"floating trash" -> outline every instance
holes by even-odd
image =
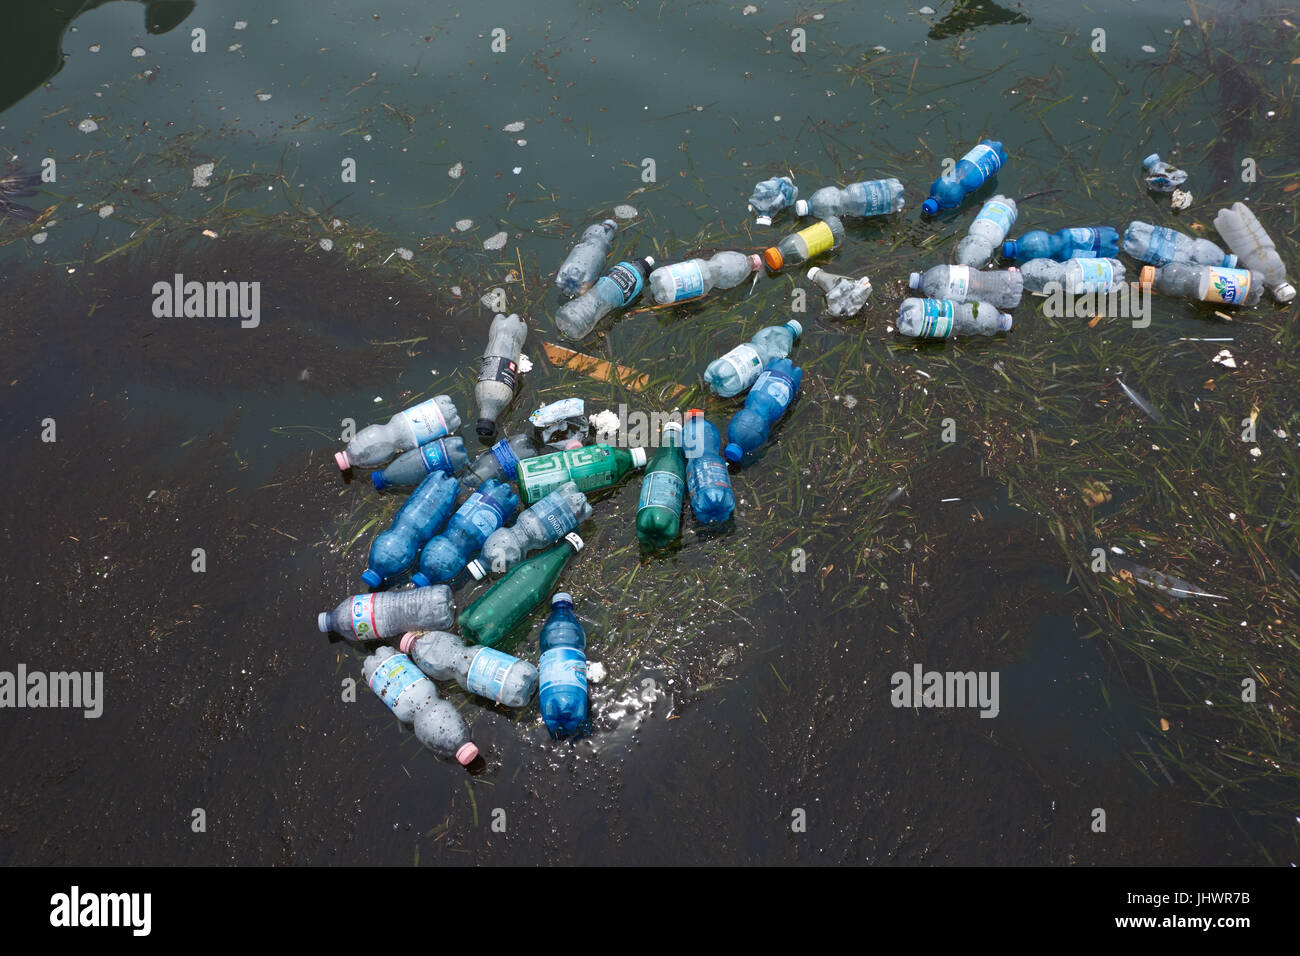
[[[247,21],[237,20],[234,24],[233,28],[236,30],[242,30],[246,29],[248,25]],[[273,24],[278,22],[278,20],[273,20],[272,22]]]
[[[115,209],[113,205],[109,204],[105,204],[99,208],[98,212],[100,219],[105,219],[113,215]]]
[[[1226,348],[1219,351],[1212,359],[1212,363],[1220,364],[1227,368],[1236,368],[1237,364],[1234,357],[1230,351]]]
[[[208,162],[194,167],[192,171],[192,188],[205,188],[209,186],[211,177],[215,170],[215,163]]]
[[[98,124],[92,119],[87,118],[82,120],[78,125],[78,130],[83,133],[90,133],[99,129]]]
[[[463,219],[457,220],[455,224],[455,228],[460,231],[467,231],[474,226],[473,219]]]
[[[413,251],[403,247],[399,247],[395,251],[400,258],[406,261],[410,261],[413,259],[414,255]]]
[[[523,131],[526,127],[526,123],[523,121],[517,121],[508,124],[503,127],[503,131],[510,133],[515,133]]]
[[[33,235],[30,240],[35,244],[39,245],[44,243],[48,237],[48,232],[43,231]]]
[[[264,102],[268,101],[272,98],[272,94],[268,93],[256,93],[256,99],[260,102]]]
[[[464,171],[464,163],[459,161],[449,168],[447,173],[450,178],[456,179],[460,178]]]
[[[483,247],[488,250],[493,251],[498,251],[504,247],[508,238],[508,234],[504,231],[500,231],[491,236],[483,242]]]
[[[143,48],[138,46],[132,49],[130,55],[134,58],[142,58],[147,55],[147,51]]]
[[[101,44],[96,43],[89,46],[88,51],[93,54],[100,52],[102,48]]]
[[[634,219],[638,213],[637,209],[633,206],[625,204],[614,206],[613,212],[616,219],[625,219],[627,220]]]

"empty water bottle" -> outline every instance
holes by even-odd
[[[555,314],[556,326],[563,335],[572,340],[582,339],[594,329],[601,319],[614,310],[625,308],[641,293],[647,276],[655,264],[652,256],[635,260],[619,262],[600,278],[590,290],[560,307]]]
[[[900,334],[918,338],[947,338],[959,334],[973,334],[992,335],[1010,330],[1012,326],[1012,315],[999,311],[989,303],[976,302],[956,303],[950,300],[907,298],[901,303],[897,325]]]
[[[1159,227],[1140,221],[1133,221],[1127,227],[1123,241],[1123,250],[1135,258],[1151,265],[1162,266],[1175,261],[1231,268],[1237,266],[1237,257],[1223,252],[1216,244],[1206,239],[1192,237],[1166,227]]]
[[[962,158],[949,173],[943,175],[932,184],[928,198],[922,203],[922,211],[928,215],[935,215],[942,209],[956,208],[971,193],[993,178],[1006,162],[1008,157],[1000,142],[985,139],[981,141]]]
[[[707,259],[694,259],[657,268],[649,276],[649,284],[652,300],[658,304],[669,304],[700,297],[715,289],[729,289],[739,285],[762,267],[762,259],[757,255],[747,255],[732,251],[722,251]]]
[[[1250,209],[1238,201],[1229,209],[1220,209],[1215,218],[1215,227],[1238,259],[1241,266],[1260,273],[1266,286],[1277,301],[1285,304],[1293,300],[1296,290],[1287,280],[1285,265],[1276,251],[1273,241]]]
[[[789,359],[778,359],[771,362],[763,371],[746,397],[744,407],[734,414],[728,426],[728,443],[724,450],[726,460],[739,463],[746,453],[754,452],[768,440],[771,426],[783,417],[797,393],[802,379],[802,369],[793,365]]]
[[[516,313],[509,316],[497,315],[491,324],[488,341],[482,360],[479,377],[475,387],[475,400],[478,408],[477,433],[484,438],[490,438],[496,434],[496,420],[513,399],[518,383],[518,363],[527,331],[527,325]]]
[[[557,272],[556,285],[563,292],[571,296],[575,296],[587,291],[599,276],[611,248],[613,239],[618,229],[617,221],[607,219],[591,226],[585,230],[581,239],[572,249]]]
[[[1188,177],[1186,172],[1161,160],[1158,154],[1153,153],[1143,160],[1143,166],[1147,173],[1145,180],[1148,189],[1157,192],[1170,193],[1183,184]]]
[[[528,662],[494,649],[477,645],[467,645],[456,635],[437,629],[407,632],[398,644],[400,652],[407,655],[425,675],[434,680],[453,680],[465,690],[508,707],[525,706],[538,688],[538,669]]]
[[[920,291],[927,297],[934,299],[947,299],[955,301],[986,301],[1001,309],[1013,309],[1021,302],[1025,280],[1018,269],[983,271],[960,265],[937,265],[922,273],[910,273],[909,288]]]
[[[986,201],[969,228],[968,234],[958,242],[955,259],[958,264],[980,268],[987,264],[1005,239],[1016,219],[1018,210],[1014,200],[1000,194]]]
[[[370,549],[367,569],[361,574],[364,582],[373,589],[408,570],[415,561],[422,547],[442,529],[454,507],[459,485],[456,479],[439,471],[430,474],[417,486],[396,514],[390,528],[377,536]]]
[[[795,202],[798,196],[798,189],[789,177],[775,177],[758,183],[755,187],[749,201],[750,210],[757,213],[756,224],[770,227],[774,215],[781,210],[788,207]]]
[[[1163,267],[1143,266],[1138,280],[1145,289],[1153,288],[1162,294],[1205,302],[1233,306],[1253,306],[1261,299],[1264,285],[1262,274],[1250,270],[1172,261]]]
[[[1049,259],[1042,258],[1026,261],[1020,267],[1024,286],[1033,292],[1046,292],[1051,285],[1070,295],[1086,293],[1105,293],[1116,291],[1125,286],[1126,267],[1120,260],[1109,258],[1078,258],[1059,262]]]
[[[1072,258],[1113,258],[1118,251],[1119,239],[1117,231],[1111,227],[1072,227],[1051,233],[1041,230],[1035,230],[1025,233],[1019,239],[1003,242],[1002,256],[1007,259],[1029,260],[1039,258],[1048,258],[1060,261]]]
[[[482,484],[454,514],[443,533],[431,539],[425,546],[420,556],[419,571],[412,576],[412,581],[420,587],[452,580],[481,549],[488,536],[499,528],[513,516],[518,505],[518,497],[509,485],[493,479]]]
[[[396,455],[447,435],[459,429],[461,422],[459,414],[454,404],[447,395],[439,395],[397,413],[387,423],[370,425],[358,432],[348,445],[346,450],[335,454],[336,463],[342,472],[351,467],[373,467],[387,461]]]
[[[845,238],[844,227],[839,219],[833,216],[785,237],[774,246],[764,251],[763,260],[772,271],[780,271],[784,266],[800,263],[822,254],[842,244]]]
[[[528,553],[559,541],[565,535],[576,530],[581,523],[591,516],[592,508],[586,497],[574,481],[565,483],[522,512],[512,526],[499,528],[490,534],[483,545],[481,556],[468,564],[469,573],[477,580],[481,579],[490,571],[495,574],[503,574],[522,560]]]
[[[554,590],[555,583],[570,560],[584,545],[577,533],[570,533],[557,545],[519,563],[495,583],[459,616],[458,625],[462,634],[477,643],[490,646],[498,643]]]
[[[405,487],[417,485],[427,475],[435,471],[439,471],[454,476],[468,465],[468,458],[463,439],[459,436],[448,436],[422,445],[401,454],[386,467],[371,473],[372,483],[378,491],[391,486]]]
[[[539,501],[548,494],[565,483],[572,481],[583,492],[597,491],[616,485],[630,472],[645,465],[647,458],[644,448],[623,449],[604,444],[596,444],[535,457],[520,464],[518,482],[521,501],[530,505]]]
[[[663,425],[660,446],[650,458],[640,488],[636,518],[637,536],[641,543],[650,547],[663,547],[676,540],[680,532],[680,521],[685,488],[685,460],[682,448],[682,425],[676,422],[668,422]]]
[[[318,628],[323,633],[333,632],[358,642],[393,637],[414,629],[436,629],[450,627],[454,619],[455,608],[451,589],[443,585],[396,591],[354,595],[340,604],[331,612],[321,612],[318,616]]]
[[[539,636],[539,708],[544,721],[553,738],[562,739],[580,736],[585,730],[588,716],[587,660],[585,650],[585,633],[573,609],[573,599],[568,593],[560,592],[553,595],[550,612]]]
[[[873,289],[868,277],[864,276],[858,279],[826,272],[818,267],[811,267],[806,274],[808,278],[824,290],[827,303],[827,314],[834,316],[855,316],[865,304]]]
[[[735,500],[727,465],[720,453],[721,438],[717,429],[705,419],[703,411],[697,408],[686,411],[683,431],[683,448],[686,460],[687,486],[689,491],[692,510],[697,520],[704,524],[726,521],[734,511]]]
[[[505,439],[501,439],[476,458],[461,480],[462,487],[472,489],[491,479],[507,482],[517,480],[519,462],[537,456],[540,450],[526,434],[518,434]]]
[[[711,391],[722,397],[731,397],[739,394],[750,388],[764,367],[773,359],[786,357],[793,347],[794,342],[802,332],[802,325],[796,320],[791,320],[782,325],[767,327],[756,333],[750,342],[738,346],[709,364],[704,373],[704,380]]]
[[[831,216],[852,217],[869,217],[899,212],[905,205],[903,184],[895,177],[854,183],[845,188],[825,187],[814,192],[808,199],[796,201],[794,205],[795,214],[800,217],[813,215],[820,219],[825,219]]]
[[[478,755],[478,749],[470,740],[468,731],[456,707],[438,696],[436,686],[406,655],[386,646],[381,646],[363,662],[362,674],[369,687],[392,711],[403,724],[413,725],[417,739],[439,756],[456,759],[461,765],[469,765]]]

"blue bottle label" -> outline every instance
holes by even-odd
[[[650,507],[662,507],[679,513],[681,509],[684,483],[677,475],[666,471],[652,471],[646,475],[641,485],[637,511]]]
[[[672,284],[674,302],[701,296],[704,291],[704,281],[703,272],[697,262],[693,261],[671,264],[666,268]]]
[[[946,338],[950,336],[953,328],[955,307],[953,302],[948,300],[923,299],[923,319],[917,337],[930,338]]]
[[[500,703],[504,693],[506,679],[510,670],[519,660],[513,656],[491,648],[484,647],[477,652],[471,661],[466,678],[466,687],[472,693]]]
[[[1096,258],[1078,260],[1081,270],[1078,292],[1093,291],[1105,291],[1109,289],[1113,280],[1114,271],[1108,259]]]
[[[369,640],[378,636],[376,631],[374,606],[376,594],[353,596],[351,603],[351,619],[353,632],[358,640]]]
[[[600,282],[612,284],[613,288],[621,299],[621,303],[624,307],[639,295],[643,285],[643,277],[639,269],[626,262],[620,262],[612,268],[601,278]]]
[[[1149,263],[1158,266],[1164,266],[1175,259],[1176,251],[1176,242],[1179,235],[1175,230],[1163,227],[1154,227],[1150,237],[1145,256],[1140,257]]]
[[[435,398],[425,401],[414,407],[400,412],[409,427],[417,446],[449,434],[447,424]]]
[[[1016,212],[1008,205],[998,200],[988,200],[976,218],[989,220],[996,224],[1004,237],[1008,233],[1016,218]]]
[[[543,652],[539,660],[539,696],[546,695],[563,689],[574,688],[586,696],[587,690],[587,661],[583,651],[570,647],[551,648]]]
[[[730,476],[724,461],[715,455],[697,458],[692,461],[688,470],[688,488],[693,498],[701,495],[710,488],[731,488]]]
[[[790,401],[793,393],[793,382],[788,376],[770,369],[765,369],[759,376],[754,387],[754,392],[765,393],[780,405],[783,411]]]
[[[980,170],[983,179],[986,180],[1001,168],[1002,160],[998,153],[991,147],[981,142],[973,148],[963,157],[963,161],[969,162]]]
[[[420,446],[420,453],[427,473],[432,473],[436,471],[441,471],[449,475],[453,472],[452,462],[446,448],[445,440],[440,439]]]
[[[1072,247],[1069,258],[1094,258],[1100,254],[1100,232],[1096,228],[1082,227],[1075,227],[1068,230]]]
[[[390,709],[396,712],[399,700],[407,688],[421,680],[427,679],[405,654],[397,653],[383,660],[372,674],[369,684],[370,688],[381,698]]]
[[[502,439],[490,447],[490,451],[496,459],[501,470],[507,480],[514,481],[517,475],[518,460],[506,439]]]
[[[886,181],[882,180],[875,180],[863,183],[865,195],[864,213],[868,215],[885,213],[892,211],[891,191]]]
[[[572,512],[565,504],[563,499],[555,500],[549,495],[531,507],[530,511],[542,524],[547,531],[552,541],[557,541],[566,534],[574,530],[577,525]]]
[[[501,518],[496,508],[485,499],[485,497],[476,492],[459,510],[458,516],[461,520],[470,524],[479,531],[481,535],[485,537],[497,529],[500,525]]]

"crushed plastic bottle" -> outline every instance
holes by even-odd
[[[468,731],[456,707],[438,696],[435,685],[406,655],[382,645],[364,661],[362,671],[365,682],[403,724],[412,725],[418,740],[440,757],[456,759],[462,766],[468,766],[478,755],[478,748],[471,742]]]
[[[426,475],[438,471],[454,476],[465,468],[469,459],[461,436],[450,436],[429,442],[401,454],[384,468],[371,473],[372,482],[377,491],[390,487],[408,487],[417,485]]]
[[[1285,265],[1276,251],[1274,243],[1249,207],[1237,201],[1231,208],[1218,210],[1214,223],[1216,228],[1243,267],[1260,273],[1266,286],[1277,302],[1285,304],[1294,300],[1296,289],[1287,280]]]
[[[581,736],[586,730],[588,715],[587,661],[585,651],[585,633],[573,609],[573,599],[568,593],[560,592],[553,595],[550,612],[539,636],[539,708],[546,726],[554,738],[561,740]]]
[[[587,291],[600,275],[618,229],[618,223],[612,219],[607,219],[602,222],[589,226],[578,243],[572,249],[557,272],[556,285],[563,292],[571,296],[577,296]]]
[[[994,177],[1007,161],[1008,157],[1000,142],[985,139],[975,146],[957,163],[951,172],[943,175],[932,183],[928,198],[922,203],[922,210],[925,214],[933,216],[943,209],[955,208],[961,204],[966,196],[978,189]]]
[[[1025,233],[1018,239],[1004,242],[1002,248],[1002,258],[1026,260],[1040,258],[1048,258],[1060,261],[1072,258],[1113,258],[1118,251],[1119,235],[1113,227],[1077,227],[1067,228],[1051,233],[1041,230],[1035,230]]]
[[[705,295],[714,289],[730,289],[742,283],[762,267],[762,259],[757,255],[747,255],[732,251],[722,251],[707,259],[694,259],[656,268],[649,276],[649,286],[652,299],[657,304],[663,305],[697,298]]]
[[[739,394],[751,387],[764,367],[773,359],[786,357],[792,349],[795,341],[802,333],[802,325],[796,320],[791,320],[782,325],[767,327],[756,333],[750,342],[738,346],[709,364],[704,373],[704,379],[710,390],[721,397],[731,397]]]
[[[1162,267],[1144,266],[1139,274],[1139,283],[1146,289],[1152,288],[1165,295],[1230,306],[1253,306],[1261,299],[1264,286],[1263,276],[1256,271],[1182,262],[1171,262]]]
[[[616,309],[622,309],[631,304],[642,291],[646,279],[655,264],[652,256],[639,259],[620,262],[599,278],[593,287],[581,296],[561,306],[555,313],[555,322],[558,330],[567,338],[578,341],[588,335],[605,316]]]
[[[1047,292],[1049,286],[1054,286],[1071,295],[1087,293],[1106,293],[1118,290],[1126,285],[1126,267],[1120,260],[1109,258],[1079,258],[1058,262],[1052,259],[1040,258],[1024,262],[1020,268],[1025,288],[1033,292]]]
[[[513,399],[518,385],[519,360],[528,329],[526,323],[515,313],[508,316],[497,315],[490,326],[488,343],[483,356],[478,380],[475,387],[475,398],[479,416],[475,426],[479,437],[491,439],[496,433],[496,420]]]
[[[472,489],[491,479],[508,482],[517,480],[519,462],[538,456],[539,450],[526,434],[517,434],[500,440],[478,456],[461,479],[462,488]]]
[[[909,288],[922,292],[924,296],[934,299],[946,299],[959,302],[968,301],[986,301],[1001,309],[1013,309],[1020,304],[1025,283],[1023,275],[1017,269],[982,271],[959,265],[937,265],[922,273],[910,273]]]
[[[845,239],[845,232],[841,221],[833,216],[786,236],[763,253],[764,263],[774,272],[779,272],[784,266],[797,264],[822,254],[842,244]]]
[[[1231,268],[1237,266],[1237,257],[1223,252],[1217,245],[1206,239],[1192,237],[1166,227],[1157,227],[1145,222],[1135,220],[1128,225],[1123,238],[1123,248],[1126,253],[1143,262],[1159,267],[1175,261]],[[1106,256],[1114,257],[1113,251]]]
[[[749,199],[749,209],[757,214],[756,225],[767,226],[772,225],[772,217],[779,211],[792,205],[798,197],[798,189],[790,177],[776,177],[757,183]]]
[[[812,267],[806,272],[807,278],[822,288],[825,293],[827,304],[827,314],[834,316],[855,316],[866,303],[873,290],[869,278],[865,276],[858,279],[826,272],[818,267]]]
[[[988,303],[976,302],[958,303],[948,300],[921,298],[907,298],[901,303],[897,325],[900,334],[917,338],[948,338],[958,334],[994,335],[1012,329],[1012,315],[1000,311]]]
[[[771,426],[783,417],[798,392],[802,378],[802,369],[793,365],[789,359],[776,359],[767,365],[748,394],[743,408],[734,414],[728,426],[728,443],[724,451],[726,459],[731,462],[740,462],[745,454],[754,452],[768,441]]]
[[[831,216],[846,217],[868,217],[892,214],[901,211],[905,205],[903,184],[895,177],[854,183],[844,188],[825,187],[814,192],[808,199],[796,201],[794,205],[795,216],[802,217],[812,215],[824,220]]]
[[[1143,160],[1143,166],[1147,173],[1145,180],[1148,190],[1164,193],[1171,193],[1185,182],[1187,178],[1186,172],[1161,160],[1158,154],[1153,153]]]
[[[571,533],[554,546],[517,564],[459,615],[458,625],[463,636],[480,644],[493,647],[504,638],[536,608],[551,593],[558,578],[574,555],[583,548],[583,540],[575,533]]]
[[[361,575],[368,587],[375,588],[407,571],[416,560],[422,547],[443,528],[454,507],[459,485],[456,479],[440,471],[430,474],[417,486],[396,514],[390,528],[377,536],[370,549],[367,568]]]
[[[622,449],[606,444],[597,444],[536,457],[521,463],[518,476],[520,500],[530,505],[539,501],[549,493],[567,482],[573,481],[581,491],[588,492],[601,490],[616,485],[630,472],[645,465],[647,460],[645,448]]]
[[[564,449],[571,441],[584,439],[590,433],[590,424],[585,413],[585,401],[581,398],[567,398],[541,406],[529,415],[529,422],[534,430],[534,437],[539,443],[555,449]]]
[[[522,560],[528,553],[559,541],[565,535],[576,530],[580,524],[592,515],[592,507],[575,482],[569,481],[557,488],[520,514],[513,526],[500,528],[492,532],[483,544],[481,556],[468,564],[468,570],[475,580],[480,580],[490,571],[495,574],[503,574]]]
[[[636,528],[639,541],[647,547],[664,547],[676,540],[680,533],[680,521],[685,489],[685,460],[682,448],[682,424],[675,422],[665,422],[662,428],[660,445],[648,462],[641,484],[636,517]]]
[[[447,395],[439,395],[397,413],[386,423],[370,425],[360,431],[349,443],[346,450],[335,454],[335,460],[341,472],[353,467],[373,467],[384,463],[398,454],[443,437],[459,429],[461,420],[455,405]]]
[[[400,652],[407,655],[425,675],[434,680],[453,680],[467,691],[507,707],[521,707],[527,704],[537,689],[539,676],[537,668],[530,663],[492,648],[465,644],[458,636],[439,629],[412,631],[403,635],[398,645]]]
[[[980,269],[988,263],[1006,238],[1017,217],[1018,211],[1016,201],[999,193],[986,201],[969,228],[968,234],[959,241],[955,257],[956,263]]]
[[[480,486],[453,515],[443,533],[432,538],[424,547],[419,559],[419,571],[412,576],[412,581],[420,587],[453,580],[482,548],[488,536],[498,529],[515,514],[519,499],[510,486],[492,478]]]
[[[320,612],[317,622],[321,633],[333,632],[351,640],[362,641],[390,638],[412,629],[436,629],[452,626],[455,610],[452,590],[446,585],[352,596],[338,605],[332,612]]]
[[[701,408],[687,410],[683,428],[683,448],[686,460],[687,483],[693,513],[700,523],[712,523],[725,521],[732,515],[735,505],[735,498],[727,465],[720,453],[721,438],[716,427],[706,420]]]

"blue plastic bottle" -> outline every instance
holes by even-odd
[[[518,497],[510,486],[495,479],[490,479],[478,488],[455,513],[444,532],[427,543],[420,556],[419,571],[412,576],[412,581],[419,587],[451,581],[481,549],[487,537],[513,516],[518,505]]]
[[[540,634],[539,684],[538,697],[541,714],[548,729],[556,740],[580,736],[586,730],[588,714],[587,661],[585,651],[585,633],[573,609],[573,598],[568,594],[560,591],[552,597],[552,609]]]
[[[687,483],[693,512],[697,520],[703,523],[727,521],[734,510],[735,500],[727,465],[720,453],[721,440],[717,429],[705,419],[703,411],[698,408],[687,410],[683,428],[683,448],[687,462]]]
[[[1113,227],[1075,227],[1060,230],[1054,233],[1038,230],[1027,232],[1018,239],[1004,242],[1002,248],[1002,258],[1026,260],[1046,258],[1061,262],[1073,258],[1114,258],[1119,248],[1119,234]]]
[[[425,543],[442,529],[452,511],[459,488],[459,482],[440,470],[430,474],[417,486],[397,513],[390,528],[376,537],[370,549],[367,568],[361,576],[368,586],[375,588],[409,569]]]
[[[771,426],[785,414],[798,391],[802,378],[802,369],[794,366],[787,357],[769,362],[746,397],[745,406],[732,417],[728,427],[728,443],[725,449],[725,456],[728,461],[739,462],[746,453],[755,451],[767,441]]]
[[[465,468],[469,461],[462,437],[451,436],[433,441],[406,452],[399,456],[384,469],[371,472],[372,482],[377,491],[393,485],[415,485],[431,472],[440,471],[453,476]]]
[[[994,177],[1008,159],[1000,141],[982,140],[959,161],[951,172],[943,175],[931,185],[929,197],[922,204],[923,213],[934,216],[941,209],[955,208],[960,205],[966,196]]]

